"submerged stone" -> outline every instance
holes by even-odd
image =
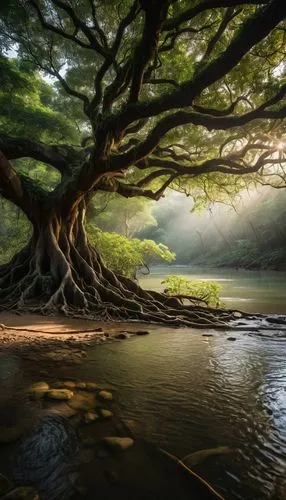
[[[102,442],[109,448],[115,451],[124,451],[133,446],[134,442],[133,438],[127,437],[104,437],[103,439],[102,437]]]
[[[72,408],[76,410],[83,410],[87,411],[94,408],[96,404],[96,399],[94,394],[82,391],[82,392],[76,394],[68,401],[68,405]]]

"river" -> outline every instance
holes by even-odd
[[[286,500],[286,332],[274,335],[268,330],[257,334],[242,332],[186,329],[174,329],[150,326],[151,335],[100,346],[91,352],[84,366],[78,368],[78,375],[113,384],[122,418],[134,420],[143,437],[154,442],[179,457],[200,449],[227,446],[233,451],[229,454],[209,458],[197,467],[196,471],[206,478],[228,499]],[[198,275],[206,279],[219,279],[223,287],[223,299],[228,306],[257,312],[286,313],[286,297],[283,282],[285,274],[252,271],[202,270]],[[166,268],[155,268],[150,276],[141,281],[144,286],[160,289],[160,283]],[[181,274],[194,277],[198,274],[198,270],[175,267],[168,270],[168,274]],[[233,341],[228,340],[230,335],[237,340]]]
[[[249,312],[258,312],[284,314],[286,313],[286,272],[233,269],[196,267],[194,266],[175,266],[158,266],[151,268],[151,273],[146,276],[140,276],[139,281],[140,285],[144,288],[161,291],[166,287],[160,283],[169,275],[180,275],[192,280],[209,281],[215,281],[221,285],[221,297],[225,307],[239,309]]]

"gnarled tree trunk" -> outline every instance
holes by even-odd
[[[143,290],[133,281],[125,277],[118,275],[106,268],[96,248],[89,243],[85,228],[86,201],[82,200],[74,203],[71,211],[65,217],[61,211],[52,209],[50,215],[39,209],[32,218],[33,226],[33,235],[26,247],[22,250],[8,263],[0,267],[0,306],[2,310],[13,309],[38,312],[48,314],[59,312],[69,315],[75,314],[92,319],[102,319],[107,320],[118,319],[163,322],[173,326],[185,325],[194,326],[221,325],[233,317],[230,313],[219,310],[183,305],[179,300],[157,292]]]

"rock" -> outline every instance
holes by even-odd
[[[239,311],[235,311],[234,313],[233,311],[233,317],[236,318],[241,318],[242,316],[242,315]]]
[[[67,389],[51,389],[45,393],[45,397],[49,399],[62,400],[69,400],[73,397],[74,393],[71,391]]]
[[[37,400],[42,398],[45,394],[50,388],[49,384],[43,381],[39,381],[31,385],[28,390],[29,390],[30,395],[31,399]]]
[[[86,383],[84,382],[77,382],[76,385],[77,388],[80,389],[85,389],[86,387]]]
[[[7,477],[0,473],[0,497],[5,494],[12,489],[12,486],[8,478]]]
[[[100,411],[100,415],[105,419],[107,419],[113,417],[114,414],[110,411],[111,410],[101,408]]]
[[[73,390],[71,389],[75,389],[77,386],[76,382],[72,381],[64,381],[62,385],[67,388]]]
[[[22,426],[14,426],[8,427],[4,426],[0,426],[0,443],[9,443],[15,441],[20,438],[23,434],[25,430]]]
[[[127,338],[128,336],[124,333],[120,333],[116,335],[115,334],[115,338],[121,340],[123,340]]]
[[[228,337],[227,340],[230,341],[236,341],[236,338],[234,337]]]
[[[89,411],[84,414],[83,420],[85,424],[90,424],[98,420],[99,416],[96,412],[92,411]]]
[[[146,330],[147,331],[143,330],[140,330],[135,332],[136,334],[136,335],[140,336],[149,335],[150,333],[150,332]]]
[[[6,328],[4,324],[0,324],[0,330],[4,331]]]
[[[101,441],[109,448],[115,451],[124,451],[133,446],[134,442],[133,438],[127,437],[103,437]]]
[[[69,418],[74,417],[72,416],[76,415],[77,411],[69,406],[68,405],[67,403],[62,401],[58,401],[58,402],[52,404],[48,406],[49,411],[61,415],[62,417]]]
[[[74,394],[74,396],[69,400],[67,404],[72,408],[76,410],[83,410],[87,411],[93,409],[95,409],[94,408],[96,404],[96,400],[95,395],[89,392],[86,392],[82,391],[82,392]]]
[[[111,392],[105,390],[101,390],[98,395],[101,399],[108,400],[112,400],[113,398],[113,396]]]
[[[37,491],[32,487],[19,487],[15,489],[6,494],[5,496],[1,497],[1,500],[40,500],[40,497]]]
[[[89,391],[95,391],[98,387],[98,385],[96,383],[92,382],[87,382],[86,385],[86,390]]]

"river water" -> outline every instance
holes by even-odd
[[[239,309],[249,312],[258,312],[286,314],[286,272],[268,271],[224,269],[189,266],[157,266],[151,269],[150,275],[140,277],[139,281],[141,286],[145,288],[161,291],[166,287],[160,283],[169,275],[180,275],[192,280],[209,281],[215,281],[221,285],[221,297],[225,307]]]
[[[152,326],[150,336],[129,339],[115,344],[102,345],[91,352],[85,366],[78,369],[80,375],[112,384],[122,417],[134,421],[142,436],[156,443],[180,458],[193,451],[220,446],[229,446],[232,450],[231,454],[211,457],[197,467],[196,471],[206,478],[228,499],[286,499],[286,332],[252,334],[245,332],[220,332],[211,330],[175,329]],[[241,309],[260,312],[286,312],[285,291],[280,281],[286,275],[271,273],[217,271],[216,275],[222,280],[224,300],[228,305],[237,307],[237,298],[241,298]],[[145,281],[150,287],[159,288],[162,275],[157,268]],[[204,277],[208,279],[214,276],[210,271],[205,271]],[[178,268],[172,271],[167,274],[178,274]],[[229,336],[236,337],[235,341],[228,340]]]

